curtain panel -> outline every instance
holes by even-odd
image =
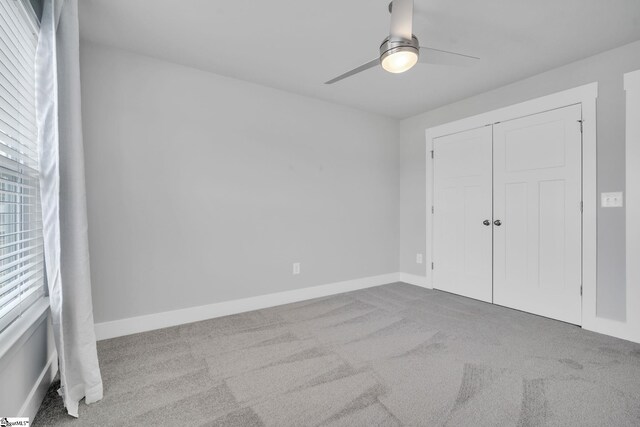
[[[102,399],[103,390],[96,349],[91,292],[89,258],[80,92],[78,5],[76,0],[44,0],[36,60],[36,113],[38,133],[41,197],[46,269],[55,342],[58,354],[61,385],[59,392],[70,415],[78,417],[78,402],[84,397],[87,404]]]

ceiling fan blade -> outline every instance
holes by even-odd
[[[327,84],[332,84],[336,82],[344,79],[353,75],[374,67],[380,64],[379,58],[370,61],[360,66],[345,73],[324,83]]]
[[[479,59],[479,58],[472,56],[438,49],[425,47],[420,46],[419,62],[433,64],[445,65],[468,66],[475,64]]]
[[[390,36],[402,38],[408,40],[412,39],[413,2],[414,0],[393,0],[391,7],[391,17]]]

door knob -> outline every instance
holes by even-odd
[[[495,220],[494,223],[494,225],[498,226],[502,226],[500,225],[502,224],[500,220]]]
[[[491,224],[490,220],[487,219],[483,221],[483,223],[485,226],[489,226]]]

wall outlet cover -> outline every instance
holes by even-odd
[[[421,253],[417,253],[416,256],[416,263],[418,264],[422,264],[423,262],[423,254]]]
[[[609,192],[607,193],[601,193],[601,207],[623,207],[623,192]]]

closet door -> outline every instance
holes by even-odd
[[[580,127],[581,107],[576,105],[501,123],[494,125],[494,303],[576,324],[581,324],[581,132]]]
[[[435,139],[434,144],[434,273],[434,288],[489,302],[492,300],[492,131],[489,126]]]

